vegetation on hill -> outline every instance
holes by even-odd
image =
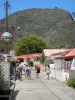
[[[71,48],[75,47],[75,43],[74,45],[75,41],[75,23],[73,21],[69,20],[63,20],[59,22],[55,25],[57,26],[55,26],[46,33],[45,37],[48,41],[49,45],[54,47],[55,48],[61,48],[66,47],[67,48]]]
[[[39,9],[33,8],[35,9],[29,9],[21,11],[14,13],[9,16],[9,31],[13,34],[15,38],[14,38],[15,40],[23,36],[25,36],[29,35],[34,34],[38,36],[44,37],[48,42],[50,47],[53,48],[60,48],[64,47],[68,48],[75,47],[74,45],[75,41],[75,22],[74,22],[72,17],[70,13],[65,10],[59,8],[49,9]],[[0,33],[4,32],[5,30],[5,19],[1,19],[3,20],[0,20]],[[19,27],[20,27],[20,29],[16,28]]]

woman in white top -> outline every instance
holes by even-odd
[[[50,67],[51,66],[47,65],[45,70],[46,70],[47,79],[49,80],[50,72]]]

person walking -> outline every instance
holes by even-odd
[[[17,64],[16,69],[15,75],[16,73],[15,77],[17,79],[15,80],[20,79],[20,75],[19,64]]]
[[[26,79],[26,64],[24,62],[23,67],[23,71]]]
[[[26,65],[26,75],[27,79],[31,79],[31,69],[29,65]]]
[[[39,66],[40,64],[39,58],[36,57],[34,60],[33,65],[34,63],[35,72],[36,70],[36,66]]]
[[[47,65],[45,70],[46,70],[47,79],[49,80],[51,71],[50,72],[50,67],[51,66]]]
[[[39,78],[40,70],[40,66],[38,66],[40,65],[36,66],[36,78]]]
[[[20,77],[21,81],[22,79],[22,74],[23,66],[22,61],[19,65]]]

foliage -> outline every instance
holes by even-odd
[[[48,48],[48,46],[45,40],[45,39],[42,38],[34,35],[29,35],[31,36],[28,36],[21,38],[17,41],[16,40],[15,49],[16,55],[30,54],[35,53],[41,53],[44,48]]]
[[[45,37],[47,40],[50,46],[52,46],[54,48],[71,48],[75,47],[74,42],[75,44],[75,33],[74,35],[75,29],[75,23],[73,21],[66,19],[68,20],[63,20],[57,23],[55,27],[56,28],[54,28],[50,30],[46,33]]]
[[[67,82],[68,86],[75,88],[75,78],[69,78]]]
[[[40,61],[43,65],[44,61],[44,57],[43,54],[40,58]]]
[[[33,62],[31,61],[30,60],[28,64],[32,67],[33,67]]]
[[[63,9],[57,8],[53,8],[55,9],[29,9],[17,12],[10,15],[8,19],[9,21],[9,26],[11,27],[13,25],[15,30],[11,31],[11,34],[12,32],[14,36],[14,40],[18,40],[17,39],[22,37],[25,36],[33,34],[40,36],[45,38],[51,48],[64,48],[64,47],[68,48],[75,47],[75,33],[74,35],[75,31],[75,22],[74,22],[72,17],[70,13]],[[5,30],[4,25],[5,27],[5,19],[1,19],[3,20],[0,20],[0,33],[3,33]],[[17,29],[17,27],[20,27],[20,29]]]

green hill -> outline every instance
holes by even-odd
[[[21,11],[14,13],[9,16],[9,31],[12,32],[15,38],[16,39],[21,37],[24,36],[32,34],[36,34],[37,35],[45,38],[48,42],[50,46],[50,47],[54,48],[55,46],[56,48],[63,47],[75,47],[74,45],[75,41],[75,24],[72,17],[70,13],[65,10],[59,8],[49,9],[39,9],[33,8],[35,9],[29,9]],[[5,19],[1,19],[3,20],[0,20],[0,33],[4,32],[5,30]],[[17,27],[20,27],[20,29],[17,29]]]

